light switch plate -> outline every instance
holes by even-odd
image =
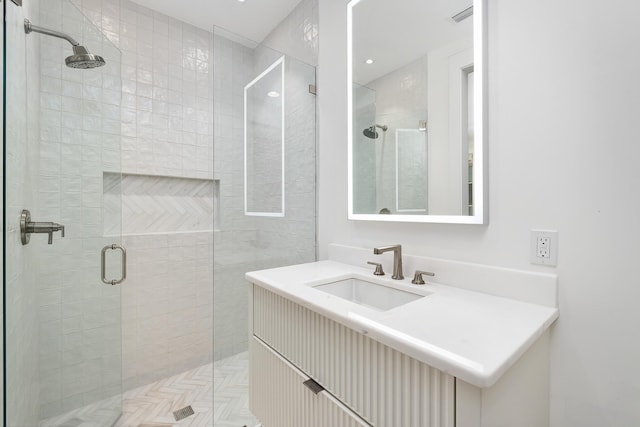
[[[553,266],[557,266],[558,240],[558,232],[555,230],[531,230],[530,247],[530,263],[535,264]]]

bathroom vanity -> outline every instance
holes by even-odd
[[[421,286],[411,284],[410,279],[393,280],[387,276],[375,277],[371,269],[360,267],[372,258],[370,250],[331,245],[330,260],[248,273],[246,277],[252,284],[250,331],[250,408],[265,427],[330,427],[363,426],[398,427],[490,427],[499,426],[540,427],[548,425],[548,327],[558,318],[555,276],[444,260],[405,256],[405,272],[428,268],[436,273],[433,281]],[[380,257],[388,272],[391,265],[389,257]]]

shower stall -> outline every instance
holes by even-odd
[[[300,60],[299,49],[287,54],[247,41],[224,29],[200,29],[127,0],[12,0],[4,2],[3,173],[3,345],[4,349],[3,416],[5,426],[111,426],[168,425],[255,426],[258,422],[247,409],[247,284],[243,274],[248,271],[316,260],[316,120],[314,87],[315,67]],[[273,41],[300,28],[299,47],[314,50],[317,34],[315,2],[304,0],[274,32]]]
[[[214,405],[219,416],[214,422],[215,427],[255,426],[259,422],[248,411],[246,388],[248,379],[248,303],[249,289],[244,278],[245,272],[312,261],[316,261],[316,147],[315,72],[314,67],[289,55],[247,41],[235,36],[230,38],[216,28],[214,39],[214,176],[218,214],[214,234],[214,343]],[[311,3],[303,1],[299,9]],[[289,19],[297,19],[295,12]]]
[[[372,213],[377,212],[377,172],[379,168],[378,153],[383,144],[387,143],[387,132],[376,127],[376,92],[368,87],[354,83],[352,90],[354,103],[353,149],[354,169],[353,179],[354,197],[354,213]]]
[[[355,214],[418,214],[427,212],[429,160],[426,121],[419,118],[426,117],[426,108],[419,104],[411,108],[397,105],[401,88],[396,75],[391,74],[379,78],[364,85],[353,83],[352,91],[353,109],[353,208]]]

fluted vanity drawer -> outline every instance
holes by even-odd
[[[429,366],[287,299],[254,285],[253,294],[253,330],[254,334],[374,426],[385,427],[454,427],[455,378]]]
[[[304,384],[309,378],[303,373],[259,340],[253,336],[250,342],[250,380],[251,384],[250,401],[250,409],[264,427],[371,427],[367,423],[324,390],[316,393],[307,388]]]

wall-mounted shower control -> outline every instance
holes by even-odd
[[[53,244],[53,233],[61,230],[61,237],[65,238],[65,228],[63,225],[51,222],[32,222],[30,212],[29,210],[23,210],[21,214],[20,224],[21,238],[22,244],[25,245],[29,243],[31,234],[36,233],[48,234],[48,244]]]

